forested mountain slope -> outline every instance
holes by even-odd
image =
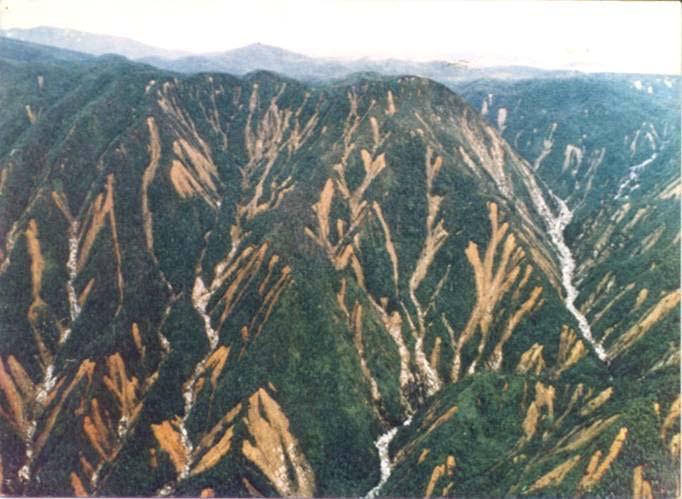
[[[586,315],[597,337],[624,375],[639,375],[668,363],[679,364],[679,335],[674,323],[669,324],[670,336],[644,335],[657,322],[650,320],[678,307],[680,230],[679,212],[680,184],[680,78],[633,75],[627,78],[623,76],[605,76],[558,81],[543,80],[507,85],[500,82],[480,82],[460,89],[469,101],[480,103],[482,112],[522,154],[532,162],[537,175],[563,199],[574,213],[572,222],[567,231],[567,239],[577,259],[578,306]],[[627,355],[628,346],[641,340],[642,344],[631,355]]]
[[[2,492],[17,495],[133,495],[364,495],[382,481],[380,492],[393,495],[631,493],[634,486],[672,495],[678,487],[679,424],[678,365],[670,362],[637,373],[640,391],[632,393],[633,376],[610,356],[604,361],[568,306],[563,235],[551,232],[561,207],[534,170],[479,113],[442,85],[415,77],[350,81],[315,88],[264,71],[238,78],[222,74],[176,75],[114,58],[75,61],[37,60],[0,49],[0,120],[0,433]],[[620,356],[637,355],[642,345],[674,339],[678,293],[671,306],[650,315]],[[650,286],[650,300],[640,304],[646,311],[667,288]],[[628,338],[628,332],[617,326],[613,338]]]

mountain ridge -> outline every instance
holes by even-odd
[[[485,68],[468,68],[459,63],[444,61],[418,62],[393,58],[387,59],[355,59],[317,58],[297,53],[278,47],[260,43],[255,43],[229,50],[197,54],[185,54],[149,46],[130,39],[50,27],[7,29],[0,33],[20,40],[101,55],[107,53],[115,53],[165,69],[188,73],[217,71],[238,74],[244,74],[257,69],[264,69],[287,74],[297,79],[318,81],[342,78],[355,72],[377,72],[393,74],[413,74],[445,81],[457,81],[488,77],[499,78],[557,77],[578,74],[574,71],[549,70],[522,66],[508,66]]]
[[[648,329],[635,339],[629,322],[611,333],[631,355],[605,366],[581,337],[563,301],[559,262],[533,194],[534,168],[504,140],[503,133],[444,85],[415,77],[357,79],[345,85],[312,86],[262,71],[240,78],[223,74],[179,75],[123,60],[99,59],[87,64],[16,62],[17,71],[0,74],[0,84],[14,91],[0,95],[0,213],[3,256],[0,278],[2,492],[25,495],[315,495],[362,495],[376,486],[388,466],[381,493],[400,495],[461,494],[625,494],[636,484],[666,494],[679,487],[674,446],[679,437],[678,373],[660,352],[641,348],[643,341],[674,341],[679,292],[660,302],[658,288],[641,302]],[[507,133],[530,125],[509,106]],[[396,427],[383,455],[374,443]],[[536,187],[554,212],[558,205],[542,185]]]
[[[179,57],[188,54],[183,51],[169,50],[151,46],[126,37],[97,34],[70,29],[47,26],[40,26],[32,28],[11,28],[0,30],[0,36],[74,51],[89,53],[93,55],[118,54],[133,60],[151,56]]]

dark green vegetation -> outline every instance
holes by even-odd
[[[669,213],[678,206],[679,119],[656,113],[657,130],[668,123],[661,169],[643,169],[631,209],[614,227],[624,245],[592,265],[609,269],[618,278],[630,282],[625,254],[637,263],[637,286],[622,294],[642,303],[625,319],[616,302],[600,315],[614,327],[605,346],[624,345],[609,365],[598,359],[565,308],[556,251],[532,197],[533,170],[475,111],[443,85],[419,78],[359,78],[315,88],[266,72],[180,76],[113,57],[64,61],[48,49],[4,41],[0,44],[0,448],[3,493],[29,495],[365,495],[379,481],[379,459],[373,441],[383,432],[415,414],[390,447],[394,470],[382,492],[390,495],[631,494],[634,485],[673,495],[679,486],[677,228]],[[606,230],[599,217],[612,217],[627,201],[614,199],[628,168],[610,162],[608,180],[584,189],[575,224],[596,224],[590,234]],[[579,306],[609,270],[583,270]],[[547,158],[545,180],[557,193],[571,179]],[[579,263],[587,269],[588,237],[570,228]],[[650,248],[633,256],[631,246],[667,224]],[[509,115],[509,127],[537,127]],[[639,207],[651,207],[652,227]],[[646,152],[633,152],[633,162],[645,159]]]
[[[663,358],[675,365],[679,339],[678,314],[672,314],[664,335],[647,335],[631,353],[623,352],[619,339],[652,311],[662,298],[680,287],[679,255],[680,249],[680,78],[646,75],[618,76],[604,75],[564,80],[540,80],[517,83],[482,81],[455,87],[471,104],[485,110],[487,119],[497,127],[500,109],[507,109],[501,133],[522,155],[534,164],[537,174],[574,212],[573,221],[566,231],[567,240],[578,262],[577,282],[581,292],[576,304],[587,315],[595,335],[614,355],[614,368],[619,374],[636,379],[648,370],[659,367]]]

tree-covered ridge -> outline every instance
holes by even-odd
[[[559,260],[536,202],[532,169],[476,112],[445,87],[420,78],[364,79],[315,88],[264,71],[239,78],[214,73],[183,77],[119,60],[95,60],[72,64],[24,62],[3,54],[14,70],[0,73],[0,119],[0,233],[2,264],[0,271],[0,424],[2,492],[19,495],[363,495],[379,482],[379,459],[373,443],[382,432],[412,418],[390,448],[396,468],[382,491],[390,494],[590,492],[607,480],[613,493],[628,493],[635,475],[641,487],[670,492],[675,486],[673,445],[680,440],[673,401],[677,373],[667,364],[646,375],[641,393],[621,395],[623,374],[598,359],[564,306]],[[675,314],[669,310],[650,320],[644,339],[668,333]],[[540,486],[561,457],[569,462],[553,489]],[[512,464],[516,481],[495,481],[489,469]],[[460,427],[469,417],[481,424],[464,439]],[[569,474],[590,465],[594,473],[582,481]],[[494,446],[500,427],[510,430]],[[641,341],[625,346],[636,353]]]

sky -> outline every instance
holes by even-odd
[[[381,58],[465,60],[476,66],[505,65],[527,65],[545,68],[616,72],[680,74],[682,61],[682,5],[676,1],[590,1],[400,0],[0,0],[0,23],[3,28],[17,27],[54,26],[96,33],[128,37],[154,46],[191,52],[216,52],[259,42],[318,57],[356,58],[360,57]]]

